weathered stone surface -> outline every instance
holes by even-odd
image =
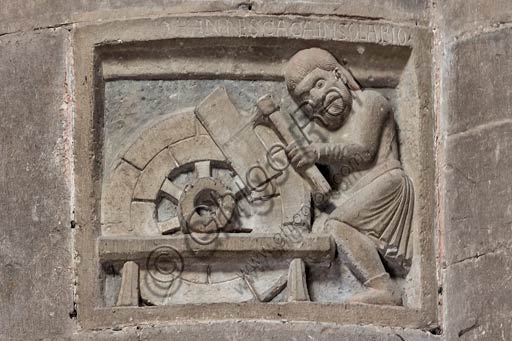
[[[509,280],[512,269],[510,246],[512,234],[512,187],[510,179],[512,137],[512,122],[510,114],[511,99],[510,92],[511,46],[510,29],[481,28],[503,20],[510,20],[510,1],[492,1],[485,4],[477,1],[446,1],[441,4],[445,26],[441,32],[450,40],[452,35],[466,33],[461,40],[449,44],[443,67],[444,86],[441,93],[443,128],[445,137],[441,170],[442,195],[444,199],[441,203],[442,227],[439,246],[442,259],[442,294],[444,339],[449,340],[509,340],[512,336],[510,320],[512,286]]]
[[[156,155],[147,165],[141,173],[134,191],[133,199],[151,200],[155,200],[164,181],[172,169],[178,166],[176,161],[167,148]]]
[[[435,336],[427,332],[398,329],[354,326],[340,326],[332,324],[289,322],[284,321],[280,322],[246,321],[235,320],[217,322],[163,326],[142,326],[131,328],[125,328],[119,331],[109,330],[98,332],[81,332],[74,335],[72,339],[81,341],[90,340],[167,340],[171,337],[176,337],[186,340],[245,340],[249,341],[272,340],[315,340],[336,341],[340,340],[361,341],[428,341],[441,340],[440,336]]]
[[[159,234],[159,229],[156,222],[156,213],[155,204],[152,202],[139,202],[135,201],[131,203],[130,210],[130,215],[131,227],[134,233],[139,236],[149,235],[150,236]]]
[[[110,179],[104,183],[104,187],[103,196],[101,202],[101,220],[102,224],[122,224],[126,225],[129,221],[130,203],[133,196],[133,189],[141,172],[130,164],[121,160],[118,163],[110,175]]]
[[[97,1],[90,1],[84,2],[80,0],[66,1],[47,1],[33,3],[26,3],[6,2],[2,3],[0,10],[2,22],[1,29],[5,33],[36,28],[56,26],[77,22],[102,20],[115,18],[120,19],[140,16],[142,12],[146,15],[161,13],[164,11],[174,13],[232,10],[237,8],[238,2],[234,4],[230,1],[218,1],[214,2],[204,1],[195,1],[191,3],[181,0],[158,0],[150,4],[135,0],[122,0],[105,2]]]
[[[343,0],[335,2],[323,2],[318,0],[306,1],[290,1],[286,2],[277,0],[265,1],[267,0],[256,0],[254,7],[256,12],[278,14],[290,13],[303,14],[308,13],[323,14],[345,16],[356,16],[378,19],[396,19],[426,23],[428,20],[429,9],[430,3],[425,0],[388,0],[377,3],[370,0],[366,0],[355,2],[348,0]]]
[[[200,135],[177,143],[173,145],[169,148],[172,155],[180,165],[181,165],[199,160],[223,160],[225,159],[222,153],[209,136]],[[191,150],[195,150],[192,154]]]
[[[436,24],[440,26],[444,35],[448,38],[452,38],[454,35],[458,35],[476,30],[481,28],[508,22],[512,19],[512,3],[508,0],[495,0],[483,2],[479,0],[443,0],[437,2],[437,7],[434,11],[438,12],[440,17]]]
[[[51,31],[44,31],[23,35],[11,35],[0,37],[0,117],[0,190],[2,196],[0,206],[0,339],[23,339],[52,338],[58,335],[68,335],[73,331],[75,324],[69,315],[73,310],[73,253],[71,243],[71,177],[70,128],[71,114],[66,98],[70,95],[67,74],[68,31],[61,29]]]
[[[194,116],[186,112],[168,117],[163,117],[145,130],[143,130],[143,134],[139,135],[135,141],[125,154],[124,158],[139,169],[143,169],[154,156],[165,148],[170,145],[191,137],[196,134],[196,125]],[[170,130],[174,133],[169,134]]]
[[[510,108],[512,104],[512,96],[510,96],[510,85],[512,81],[512,73],[506,71],[512,69],[512,29],[507,28],[481,34],[475,37],[459,41],[449,45],[445,65],[445,74],[446,82],[443,89],[446,96],[442,98],[446,104],[445,109],[446,134],[451,135],[473,129],[478,129],[484,125],[492,122],[496,125],[500,121],[511,120]]]
[[[445,340],[497,340],[504,341],[512,339],[512,326],[510,322],[512,307],[512,285],[509,277],[512,272],[512,252],[510,248],[504,248],[491,251],[479,257],[474,257],[453,265],[444,270],[444,286],[443,295]]]
[[[323,14],[349,16],[403,20],[414,22],[428,23],[429,5],[428,0],[388,0],[377,3],[370,0],[366,0],[359,2],[348,0],[327,3],[319,0],[282,2],[278,0],[259,0],[248,2],[244,0],[231,1],[227,0],[212,1],[200,0],[189,1],[183,0],[156,0],[149,3],[138,0],[120,0],[107,2],[74,0],[70,1],[53,1],[48,0],[39,2],[3,2],[0,7],[0,33],[5,33],[36,28],[62,25],[77,22],[104,20],[110,20],[159,15],[163,13],[174,14],[179,13],[218,12],[230,10],[240,10],[240,12],[251,12],[259,14]]]
[[[447,141],[446,153],[445,184],[445,204],[444,209],[446,226],[443,237],[443,242],[446,246],[444,252],[444,264],[451,264],[505,247],[511,247],[512,227],[512,182],[505,176],[512,168],[512,121],[497,123],[491,122],[476,129],[450,137]],[[466,107],[456,107],[455,111],[464,111]]]

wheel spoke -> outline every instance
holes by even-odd
[[[197,177],[199,178],[206,177],[210,177],[211,175],[211,163],[208,159],[207,161],[203,161],[197,162],[195,164],[195,172]]]
[[[180,224],[178,216],[165,221],[159,222],[158,223],[158,227],[161,233],[164,234],[172,234],[179,231],[180,229]]]
[[[178,202],[179,198],[180,198],[183,191],[180,187],[175,184],[168,179],[166,179],[163,184],[161,188],[161,191],[168,195],[170,197],[176,201],[174,202]]]

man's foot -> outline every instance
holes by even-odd
[[[386,305],[394,305],[396,306],[401,305],[402,301],[400,297],[398,297],[389,291],[370,288],[368,290],[362,293],[356,295],[352,297],[349,301],[349,303],[361,303],[365,304]]]
[[[379,305],[402,305],[401,295],[395,290],[394,283],[392,282],[388,273],[383,273],[368,280],[363,284],[369,289],[364,292],[356,295],[351,298],[349,302],[352,303],[376,304]]]

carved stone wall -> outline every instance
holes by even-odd
[[[226,2],[141,1],[0,4],[0,39],[2,67],[1,183],[3,191],[0,247],[1,299],[0,339],[170,339],[248,339],[455,340],[459,339],[510,340],[509,268],[510,204],[509,153],[509,51],[507,3],[484,6],[476,2],[385,1],[377,5],[349,0],[334,3],[282,1]]]

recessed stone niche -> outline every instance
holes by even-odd
[[[294,17],[209,15],[136,20],[81,27],[75,32],[74,73],[78,97],[75,127],[77,202],[78,317],[83,326],[92,328],[177,320],[210,320],[230,318],[311,321],[423,328],[437,323],[434,254],[435,217],[433,139],[429,53],[430,35],[422,28],[353,20]],[[301,169],[292,155],[303,149],[284,150],[292,140],[315,155],[310,168]],[[320,107],[315,107],[314,92],[330,84],[348,90],[324,105],[331,94],[326,89]],[[317,72],[325,77],[309,86],[303,103],[296,93]],[[344,163],[352,167],[340,176],[332,169],[343,169]]]

